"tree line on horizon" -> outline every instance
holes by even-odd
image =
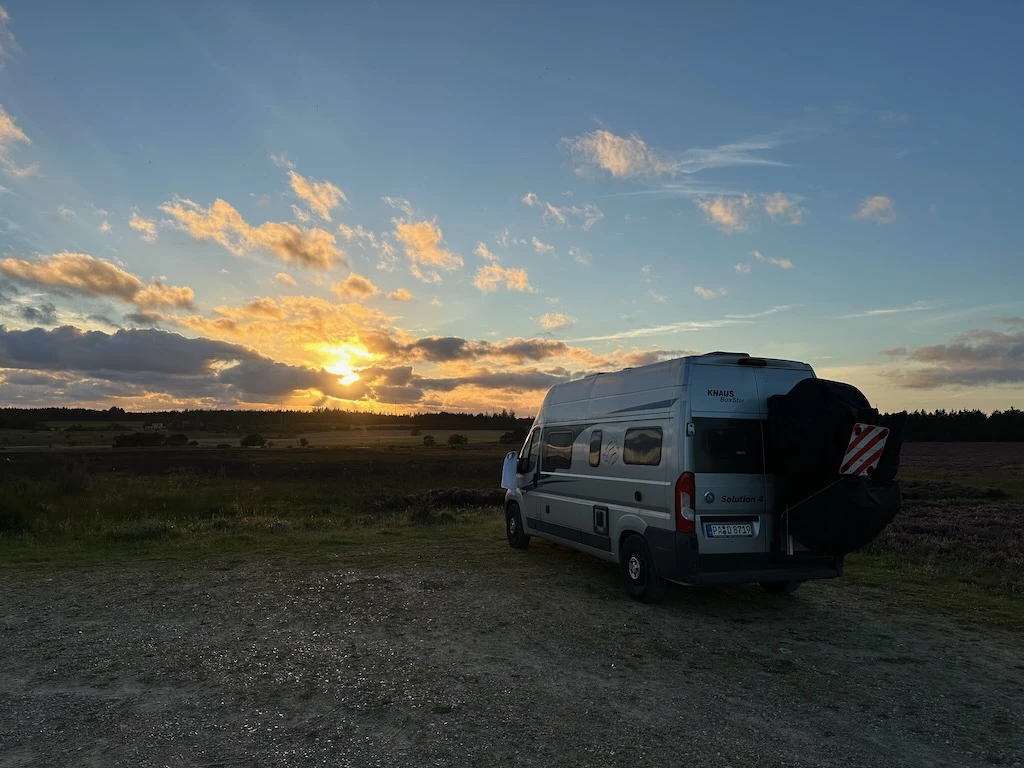
[[[533,421],[533,416],[521,417],[508,410],[491,413],[430,412],[401,415],[320,408],[306,411],[288,410],[186,410],[131,413],[117,407],[104,410],[55,407],[35,409],[0,408],[0,429],[45,430],[56,422],[64,426],[77,425],[84,429],[121,424],[138,426],[139,422],[163,424],[168,430],[216,431],[222,432],[271,430],[362,429],[495,430],[523,433]],[[918,410],[907,414],[903,433],[905,441],[921,442],[938,441],[1024,441],[1024,411],[1011,408],[987,414],[980,410],[948,411],[944,409],[929,412]],[[895,422],[897,414],[882,414],[881,423],[890,425]]]

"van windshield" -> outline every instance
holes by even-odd
[[[762,422],[757,419],[693,418],[695,430],[693,446],[695,454],[695,471],[699,473],[744,474],[759,474],[765,471],[762,431]]]

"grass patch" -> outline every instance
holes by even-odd
[[[924,613],[945,615],[953,618],[967,628],[994,625],[1017,631],[1024,630],[1024,592],[992,573],[980,573],[967,568],[957,568],[954,564],[921,558],[916,559],[893,553],[857,553],[847,557],[843,577],[831,583],[838,588],[870,592],[873,598],[899,609],[915,609]]]

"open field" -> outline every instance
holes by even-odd
[[[313,431],[289,430],[263,430],[261,435],[277,448],[299,448],[301,439],[306,438],[309,448],[404,446],[422,446],[424,435],[433,435],[438,445],[444,445],[452,434],[463,434],[471,444],[494,444],[502,434],[503,430],[418,430],[423,434],[415,434],[409,429],[353,429]],[[84,430],[50,431],[0,430],[0,450],[53,450],[62,451],[111,447],[115,437],[124,431],[115,432],[105,428],[91,428]],[[237,447],[245,432],[207,432],[183,430],[188,440],[197,442],[200,447],[211,448],[224,444]],[[144,425],[140,422],[129,431],[142,431]],[[163,430],[166,434],[178,431]]]
[[[624,599],[614,566],[536,540],[526,552],[511,551],[504,542],[497,485],[504,446],[480,444],[458,449],[388,446],[355,453],[345,448],[245,450],[183,449],[99,450],[61,458],[50,452],[11,452],[0,463],[0,678],[0,765],[614,765],[659,764],[829,766],[1018,764],[1024,761],[1024,576],[1021,533],[1024,444],[906,446],[907,508],[881,539],[850,559],[843,579],[806,585],[790,597],[771,597],[750,586],[671,590],[663,606],[642,606]]]

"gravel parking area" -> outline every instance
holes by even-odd
[[[1007,634],[971,630],[934,616],[888,612],[854,589],[826,583],[806,585],[791,597],[768,596],[754,586],[672,591],[664,604],[646,607],[623,598],[614,567],[537,542],[525,553],[507,552],[488,565],[445,566],[443,557],[374,564],[369,557],[315,564],[294,558],[0,574],[0,766],[636,766],[659,765],[740,766],[1020,766],[1024,760],[1024,642]]]

